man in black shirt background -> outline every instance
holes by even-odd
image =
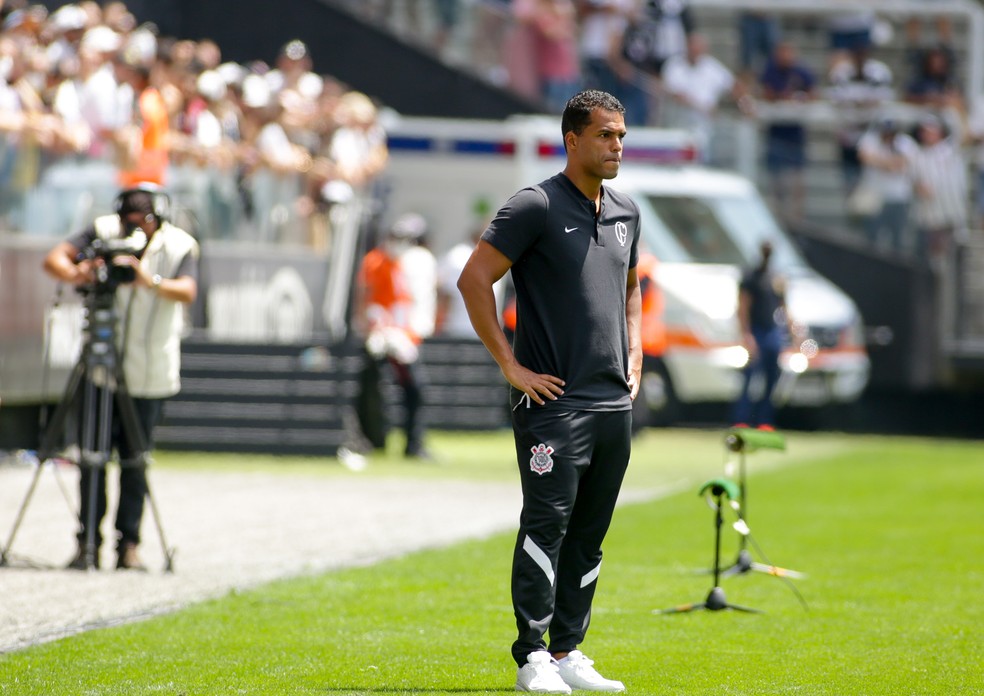
[[[739,287],[738,312],[742,343],[750,356],[744,371],[742,389],[734,408],[733,423],[740,425],[763,426],[770,427],[774,425],[774,407],[772,401],[773,392],[781,374],[779,360],[785,336],[783,328],[787,320],[782,280],[772,273],[769,265],[772,254],[772,244],[766,240],[760,247],[760,259],[758,265],[745,273]],[[755,377],[761,375],[761,389],[753,401],[752,390]]]
[[[607,532],[629,458],[631,442],[631,403],[637,394],[641,368],[641,295],[636,269],[640,229],[638,207],[625,195],[602,185],[618,173],[625,134],[624,107],[610,94],[589,89],[570,98],[561,121],[567,161],[564,172],[515,194],[495,215],[457,281],[473,326],[511,386],[513,426],[524,499],[512,570],[512,592],[518,635],[511,652],[518,665],[516,688],[527,692],[570,693],[571,688],[601,691],[623,691],[623,682],[603,678],[577,646],[584,640],[602,558],[601,545]],[[510,270],[517,294],[517,327],[512,347],[499,325],[492,285]]]

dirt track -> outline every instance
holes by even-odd
[[[24,520],[8,552],[8,566],[0,569],[0,652],[10,651],[89,629],[148,617],[275,579],[370,562],[416,550],[483,536],[516,527],[521,500],[518,485],[367,477],[323,477],[286,474],[151,470],[150,481],[169,547],[175,548],[174,573],[163,573],[164,555],[149,506],[145,514],[141,552],[150,573],[108,571],[116,564],[113,544],[103,544],[100,571],[79,572],[60,569],[74,554],[74,501],[77,494],[77,471],[74,466],[44,467]],[[0,545],[6,546],[16,513],[36,472],[33,467],[0,464]],[[111,540],[115,471],[110,471],[110,511],[102,527]]]

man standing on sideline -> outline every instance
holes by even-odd
[[[624,107],[606,92],[587,90],[569,99],[561,120],[567,163],[563,172],[515,194],[495,215],[457,281],[473,326],[511,386],[512,419],[523,493],[523,505],[512,567],[512,596],[519,635],[511,650],[518,667],[516,689],[544,693],[570,693],[571,689],[623,691],[623,682],[603,678],[577,647],[585,637],[602,558],[601,546],[609,526],[630,453],[632,402],[638,391],[641,368],[641,294],[636,270],[640,229],[638,206],[628,197],[602,184],[618,174],[625,134]],[[512,348],[499,324],[492,285],[510,269],[516,290],[518,321]]]
[[[771,242],[763,241],[760,247],[760,259],[758,265],[746,272],[739,283],[738,314],[742,343],[750,356],[744,371],[741,393],[734,407],[733,420],[734,424],[770,427],[774,425],[774,408],[772,402],[772,395],[780,376],[779,360],[784,340],[783,326],[787,321],[783,289],[780,279],[773,274],[769,266],[773,250]],[[754,402],[752,398],[752,385],[757,375],[762,379],[761,390]]]
[[[194,302],[197,292],[199,246],[191,235],[168,222],[168,199],[163,189],[149,182],[121,192],[117,198],[117,214],[98,217],[89,227],[55,246],[44,259],[45,272],[57,279],[81,287],[93,285],[101,259],[82,258],[82,251],[91,248],[96,240],[104,242],[143,234],[147,244],[136,254],[115,256],[113,264],[133,268],[133,281],[116,287],[114,300],[118,319],[119,353],[125,379],[147,447],[145,451],[137,450],[122,432],[121,418],[114,398],[112,443],[117,449],[120,461],[120,494],[115,526],[119,535],[117,569],[145,569],[137,553],[146,491],[146,456],[153,447],[153,431],[162,416],[165,399],[179,392],[180,342],[183,329],[183,306]],[[106,483],[104,467],[98,473],[94,538],[95,558],[87,558],[87,524],[90,519],[90,474],[83,470],[80,479],[79,551],[69,568],[83,570],[98,566],[98,551],[101,541],[99,524],[106,512]]]
[[[418,361],[420,343],[434,333],[436,305],[436,260],[422,242],[427,230],[426,220],[417,213],[406,213],[393,222],[382,242],[363,258],[357,278],[355,317],[360,330],[365,335],[368,358],[362,375],[358,411],[363,434],[376,449],[385,448],[388,429],[380,389],[382,364],[388,363],[403,394],[405,445],[405,456],[425,460],[432,458],[424,443],[426,429],[422,412],[424,404],[423,375]]]

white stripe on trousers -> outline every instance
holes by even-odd
[[[552,587],[554,585],[555,575],[549,558],[545,552],[536,545],[528,535],[524,538],[523,549],[546,575]]]
[[[599,576],[600,572],[601,562],[586,574],[581,579],[580,587],[583,588],[595,581],[596,581]]]

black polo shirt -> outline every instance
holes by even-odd
[[[783,305],[783,298],[776,289],[775,279],[768,269],[757,268],[746,272],[743,276],[740,283],[740,290],[750,293],[750,305],[749,310],[750,328],[754,331],[766,331],[775,328],[778,324],[776,320],[776,311]]]
[[[640,230],[638,207],[627,195],[603,186],[599,215],[595,215],[594,202],[585,197],[564,174],[559,174],[536,186],[520,190],[501,208],[482,237],[512,261],[511,270],[517,296],[517,325],[513,348],[519,363],[535,372],[555,375],[565,380],[564,395],[550,405],[577,410],[631,410],[630,391],[627,382],[628,348],[625,310],[627,271],[637,265]],[[513,388],[511,397],[514,405],[523,394]]]

